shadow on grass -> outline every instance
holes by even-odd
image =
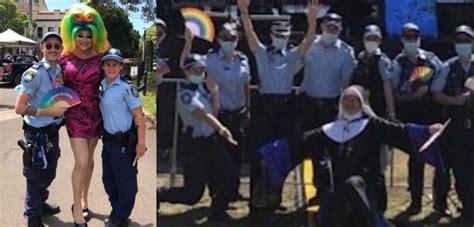
[[[201,208],[192,209],[180,214],[168,215],[159,215],[157,218],[157,227],[184,227],[182,226],[190,227],[194,226],[207,227],[223,227],[221,226],[230,227],[265,227],[269,226],[274,227],[301,227],[306,226],[307,216],[304,208],[291,212],[277,213],[271,217],[266,216],[252,217],[248,215],[241,218],[235,219],[225,223],[220,223],[209,221],[207,217],[210,211],[210,208],[199,207]]]

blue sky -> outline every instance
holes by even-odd
[[[129,19],[132,23],[134,27],[135,30],[139,31],[140,35],[143,35],[144,29],[150,27],[152,24],[152,22],[145,23],[144,19],[141,19],[141,12],[133,13],[129,13]],[[45,0],[45,2],[49,10],[58,9],[64,10],[74,3],[79,2],[76,0]]]

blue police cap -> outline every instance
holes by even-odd
[[[323,17],[322,22],[322,23],[329,24],[327,25],[332,24],[340,28],[342,28],[342,18],[339,14],[333,13],[328,13],[327,15]]]
[[[272,33],[287,36],[289,36],[291,32],[291,24],[287,21],[276,21],[272,23],[271,30]]]
[[[474,33],[471,27],[467,25],[461,25],[457,27],[455,31],[454,35],[456,35],[460,33],[462,33],[466,34],[472,38],[474,38]]]
[[[371,24],[366,26],[364,32],[364,38],[370,36],[375,36],[381,38],[382,38],[382,34],[380,29],[377,25]]]
[[[117,61],[121,63],[122,63],[122,54],[120,50],[115,48],[111,48],[104,54],[101,60],[101,62],[104,62],[105,60],[112,59]]]
[[[202,67],[206,67],[205,63],[204,56],[197,54],[191,54],[185,59],[183,64],[184,68],[189,69],[189,68]]]
[[[227,22],[223,24],[221,30],[219,32],[218,36],[220,36],[226,33],[230,34],[232,36],[237,37],[238,35],[238,24],[235,22]]]
[[[62,44],[62,39],[61,37],[58,33],[54,32],[47,32],[42,38],[40,43],[44,43],[48,37],[53,37],[51,36],[57,37],[60,41]]]
[[[403,34],[409,31],[414,31],[419,33],[420,31],[420,29],[416,24],[412,23],[407,23],[403,25],[402,30],[402,34]]]

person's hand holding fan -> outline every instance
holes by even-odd
[[[421,87],[427,85],[434,73],[434,72],[430,67],[424,66],[419,66],[415,68],[414,69],[410,75],[409,81],[408,81],[410,85],[411,91],[416,91]]]

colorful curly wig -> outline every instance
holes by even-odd
[[[97,53],[103,53],[110,48],[110,46],[107,37],[107,32],[103,21],[99,13],[93,8],[87,5],[82,3],[78,3],[71,6],[70,10],[65,15],[61,22],[61,36],[63,40],[63,54],[67,55],[76,48],[75,38],[78,31],[83,29],[87,29],[91,31],[92,35],[92,46],[93,50]]]

